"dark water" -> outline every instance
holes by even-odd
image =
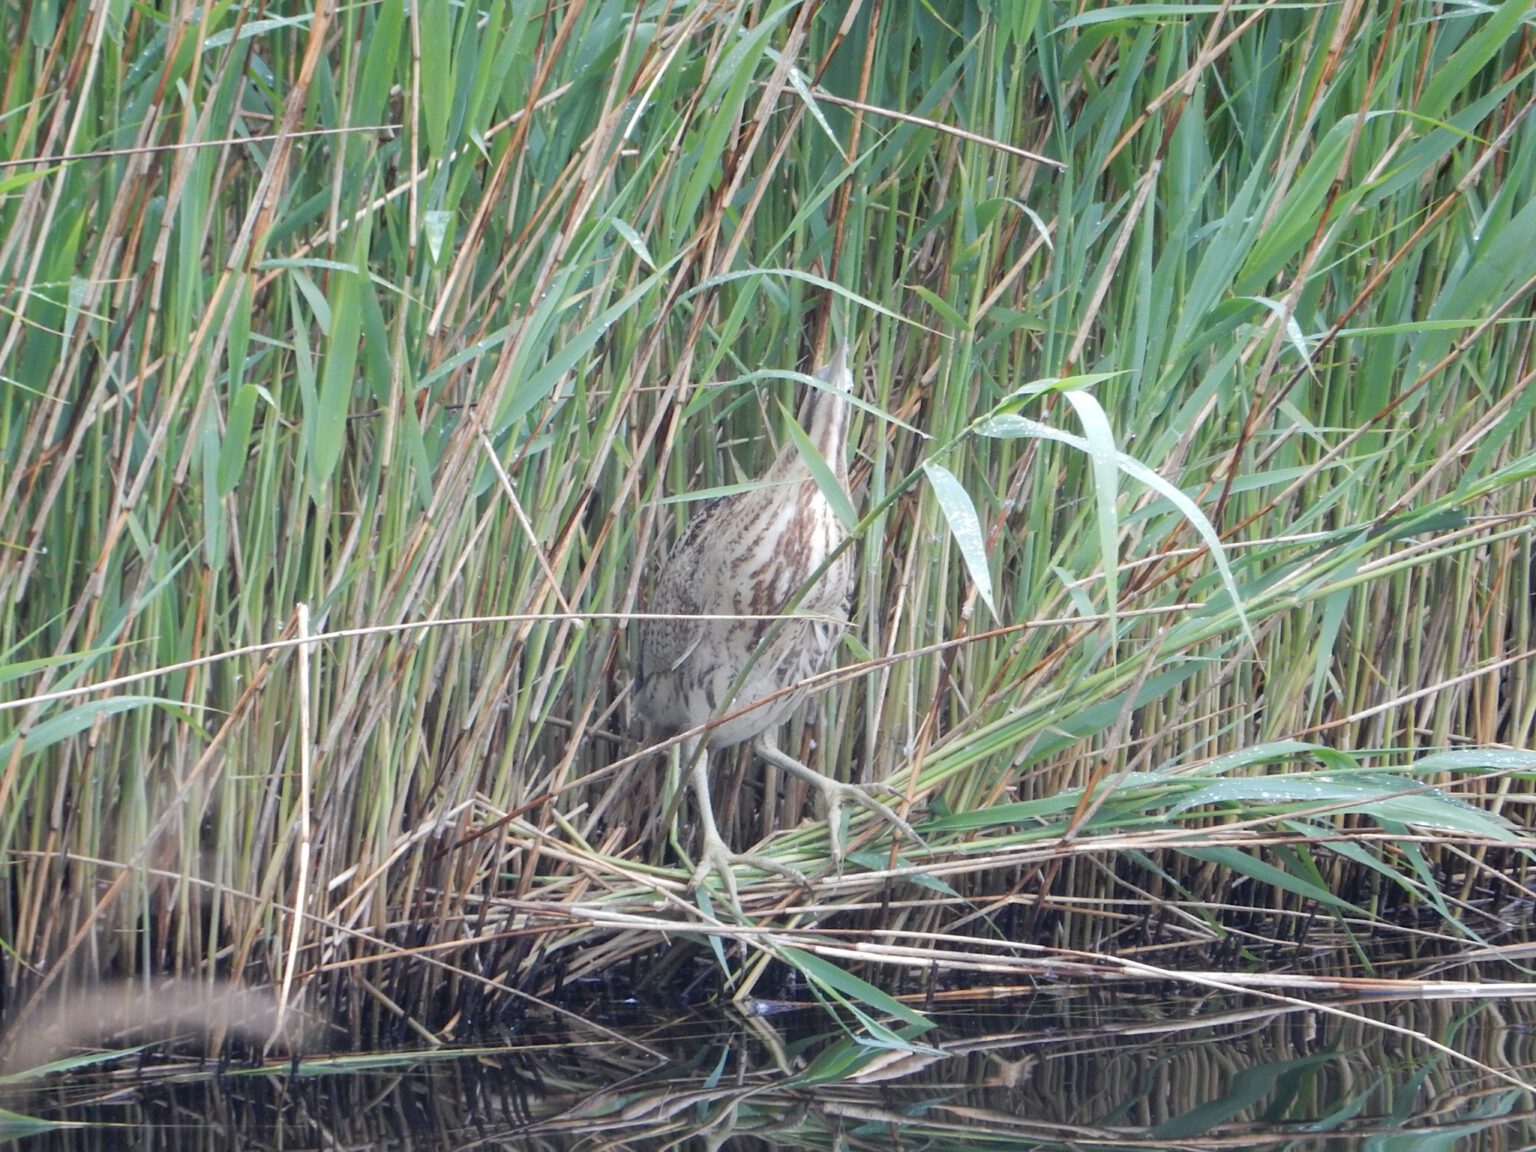
[[[1056,985],[1022,998],[923,1005],[938,1026],[908,1039],[908,1051],[872,1045],[819,1009],[784,1011],[758,1004],[755,1019],[714,1012],[663,1020],[617,1005],[544,1021],[471,1050],[313,1055],[301,1061],[202,1062],[147,1049],[135,1057],[0,1091],[0,1108],[81,1126],[19,1137],[23,1149],[447,1148],[578,1149],[923,1149],[1254,1148],[1440,1152],[1536,1148],[1536,1099],[1522,1087],[1536,1071],[1536,1008],[1528,1001],[1401,1003],[1341,1000],[1283,1009],[1228,995],[1192,998],[1177,989]]]

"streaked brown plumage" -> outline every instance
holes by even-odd
[[[712,870],[719,873],[735,901],[734,865],[740,862],[799,877],[792,869],[761,855],[731,852],[718,831],[708,789],[707,752],[750,740],[760,757],[816,787],[827,800],[832,856],[842,864],[837,806],[851,802],[870,807],[895,826],[911,834],[904,820],[860,787],[831,780],[778,749],[773,734],[801,701],[801,693],[789,693],[755,709],[749,706],[824,670],[843,629],[854,578],[853,553],[845,549],[801,598],[792,614],[817,618],[781,624],[765,619],[648,619],[640,626],[638,708],[654,737],[673,736],[728,714],[740,713],[714,727],[682,748],[702,822],[702,843],[695,885]],[[688,616],[771,616],[783,611],[847,535],[793,442],[788,440],[758,487],[711,503],[690,522],[660,572],[645,610],[650,614]],[[802,424],[812,442],[846,488],[846,446],[852,385],[845,345],[838,345],[831,362],[815,374],[829,387],[812,391]],[[750,664],[750,671],[732,700],[729,688]]]

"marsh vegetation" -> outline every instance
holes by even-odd
[[[1536,287],[1536,45],[1526,4],[1075,6],[1046,3],[325,3],[293,16],[242,5],[0,4],[0,826],[4,1018],[14,1028],[51,997],[116,976],[258,987],[346,1042],[453,1041],[583,982],[659,994],[708,972],[715,996],[811,998],[874,1052],[922,1043],[925,994],[1051,980],[1151,979],[1254,998],[1321,997],[1356,979],[1384,997],[1426,995],[1449,979],[1509,994],[1530,954],[1533,738],[1533,291]],[[778,452],[821,326],[834,311],[856,344],[851,493],[857,571],[850,630],[780,743],[832,775],[888,786],[921,843],[853,808],[841,873],[805,786],[734,753],[711,760],[725,838],[793,866],[812,884],[741,868],[739,917],[670,848],[666,773],[631,710],[637,604],[697,500],[737,490]],[[1422,1032],[1415,1050],[1519,1080]]]

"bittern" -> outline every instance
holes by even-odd
[[[645,611],[661,618],[646,619],[640,628],[638,708],[653,738],[675,736],[724,716],[725,720],[681,744],[701,822],[701,846],[692,884],[698,886],[711,870],[718,873],[736,903],[735,864],[750,864],[804,881],[797,871],[761,854],[732,852],[719,832],[709,791],[708,752],[750,741],[760,758],[807,782],[825,798],[833,862],[842,865],[839,807],[850,802],[865,806],[908,835],[915,835],[903,819],[862,787],[828,778],[779,749],[774,733],[799,704],[804,693],[790,690],[825,668],[844,629],[854,578],[854,558],[847,548],[828,563],[847,535],[793,440],[788,440],[758,486],[709,503],[687,526],[658,575]],[[845,345],[839,344],[830,363],[815,373],[824,386],[811,391],[802,410],[801,426],[845,490],[852,385]],[[788,608],[800,596],[787,620],[771,619]]]

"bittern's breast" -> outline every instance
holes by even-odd
[[[690,523],[659,574],[648,612],[720,617],[724,619],[645,621],[640,632],[641,685],[638,700],[644,719],[656,734],[675,734],[789,688],[825,669],[842,630],[854,574],[852,554],[845,550],[807,591],[791,614],[818,617],[775,624],[777,616],[845,538],[832,510],[813,481],[808,479],[758,489],[711,504]],[[713,728],[707,744],[714,749],[743,742],[782,722],[799,702],[799,693],[786,691],[783,697]],[[750,671],[732,699],[729,688],[750,664]]]

